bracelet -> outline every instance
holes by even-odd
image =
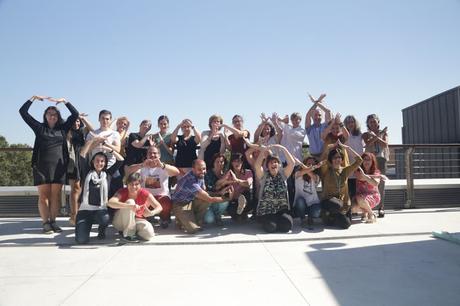
[[[162,165],[162,169],[165,169],[166,165],[164,162]]]

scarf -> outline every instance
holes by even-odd
[[[100,200],[101,206],[105,206],[108,201],[108,190],[107,179],[107,175],[103,170],[100,174],[100,178],[96,171],[92,170],[88,174],[85,179],[84,187],[84,191],[82,205],[86,205],[85,206],[89,205],[88,201],[89,197],[89,184],[91,180],[94,185],[100,185]]]

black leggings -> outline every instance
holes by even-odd
[[[89,242],[90,232],[93,224],[99,224],[99,230],[98,228],[99,233],[104,232],[109,224],[109,216],[107,210],[96,210],[92,211],[88,210],[82,210],[78,211],[76,218],[75,239],[78,244],[84,244]]]
[[[351,225],[351,221],[349,217],[341,212],[342,205],[337,201],[341,201],[337,199],[329,199],[321,201],[321,216],[325,225],[339,227],[337,228],[348,229]]]
[[[292,229],[293,225],[293,220],[291,215],[286,212],[277,212],[279,213],[266,215],[260,217],[261,222],[264,230],[268,233],[280,232],[284,233],[288,232]]]

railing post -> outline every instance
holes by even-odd
[[[414,190],[413,164],[413,157],[414,147],[409,147],[405,152],[405,166],[406,164],[405,170],[407,186],[406,193],[406,201],[404,205],[404,208],[411,208],[415,207]]]

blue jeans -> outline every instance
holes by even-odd
[[[226,201],[224,202],[210,204],[206,213],[204,217],[204,223],[207,224],[211,224],[216,222],[216,220],[220,220],[222,216],[225,212],[230,202]]]
[[[99,224],[98,232],[105,232],[105,230],[109,224],[109,215],[106,209],[101,210],[96,210],[92,211],[88,210],[79,210],[76,217],[75,239],[78,244],[84,244],[89,242],[91,229],[93,224]]]
[[[308,215],[310,217],[315,218],[319,218],[320,216],[321,209],[321,205],[320,203],[316,203],[309,206],[308,206],[306,201],[305,198],[300,197],[298,198],[297,198],[294,204],[294,208],[293,208],[295,216],[300,218],[303,219]]]

